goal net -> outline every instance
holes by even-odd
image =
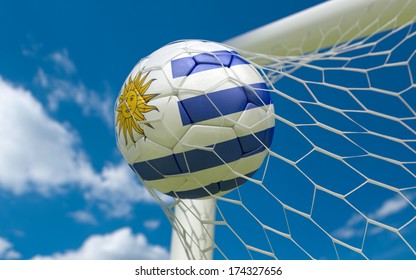
[[[183,248],[184,256],[189,259],[321,259],[416,259],[416,50],[415,1],[381,1],[385,2],[379,10],[370,5],[351,23],[347,18],[337,17],[337,24],[327,23],[326,27],[307,32],[291,40],[266,44],[268,49],[245,46],[244,37],[240,38],[243,43],[229,42],[242,47],[236,51],[259,70],[268,84],[275,110],[275,127],[273,141],[262,167],[250,178],[237,174],[248,181],[223,197],[214,196],[205,200],[166,200],[163,195],[150,190],[160,203],[175,231],[173,241]],[[366,18],[373,8],[376,15]],[[380,20],[387,13],[392,16]],[[392,2],[402,2],[392,6]]]

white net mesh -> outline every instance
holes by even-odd
[[[268,82],[275,108],[276,125],[273,143],[261,169],[242,186],[223,197],[216,197],[216,216],[214,221],[208,220],[196,213],[193,218],[207,228],[215,224],[215,238],[208,234],[203,237],[215,241],[201,244],[201,237],[185,229],[193,227],[184,225],[190,221],[176,221],[173,210],[176,206],[191,212],[196,210],[188,207],[193,203],[180,200],[170,203],[154,192],[186,248],[197,246],[202,255],[214,248],[214,259],[306,259],[416,259],[416,124],[416,31],[413,22],[399,28],[334,46],[328,49],[293,57],[277,57],[237,51],[256,66]],[[189,252],[188,258],[201,258]]]

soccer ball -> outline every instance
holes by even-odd
[[[117,144],[121,153],[146,187],[155,189],[170,196],[181,198],[201,198],[224,194],[241,185],[259,169],[272,142],[274,126],[274,109],[266,83],[254,67],[233,50],[218,43],[196,40],[173,42],[161,48],[139,62],[126,79],[115,104],[115,124]]]

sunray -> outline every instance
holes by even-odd
[[[139,92],[142,97],[143,95],[148,89],[155,79],[153,79],[149,81],[141,88],[140,87],[140,92]]]
[[[123,119],[120,114],[118,114],[116,120],[116,126],[123,121]]]
[[[128,120],[127,120],[124,125],[123,128],[123,134],[125,139],[126,145],[127,143],[127,131],[129,123]]]
[[[126,126],[125,125],[126,119],[124,118],[122,118],[121,122],[120,120],[119,129],[119,135],[121,132],[122,127]]]
[[[130,122],[128,131],[129,133],[130,138],[133,140],[134,143],[133,129],[132,129],[136,124],[133,119],[129,119]]]
[[[140,78],[142,73],[140,71],[140,77],[136,78],[134,83],[136,86],[139,92],[141,93],[140,90],[141,89],[144,82],[147,78],[150,73],[150,72],[151,71],[147,72],[145,76],[141,79]]]
[[[140,104],[138,107],[140,110],[140,112],[145,113],[149,112],[153,110],[156,110],[157,109],[156,106],[152,105],[148,105],[143,103],[144,104]]]
[[[134,114],[133,118],[134,117],[136,119],[141,121],[145,119],[144,115],[139,111],[135,111]]]
[[[158,95],[159,94],[149,94],[145,95],[142,95],[142,97],[146,103],[150,101],[152,99]]]
[[[144,134],[144,132],[142,128],[135,122],[133,121],[132,123],[133,127],[138,133],[143,134]]]
[[[155,128],[150,124],[151,123],[146,122],[144,124],[149,127],[153,129]]]
[[[136,81],[140,81],[141,80],[142,72],[139,72],[136,77],[135,79]],[[130,78],[131,80],[131,75]]]

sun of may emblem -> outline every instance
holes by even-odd
[[[152,79],[146,82],[146,80],[150,72],[142,77],[142,72],[139,72],[132,80],[131,75],[125,84],[119,99],[118,105],[116,109],[117,113],[116,118],[116,125],[119,125],[119,135],[122,130],[127,145],[127,133],[132,141],[135,142],[133,134],[133,129],[138,133],[145,136],[144,130],[139,125],[139,123],[143,124],[149,127],[153,128],[151,124],[147,122],[144,114],[153,110],[158,110],[156,106],[146,104],[158,94],[145,94],[155,79]]]

